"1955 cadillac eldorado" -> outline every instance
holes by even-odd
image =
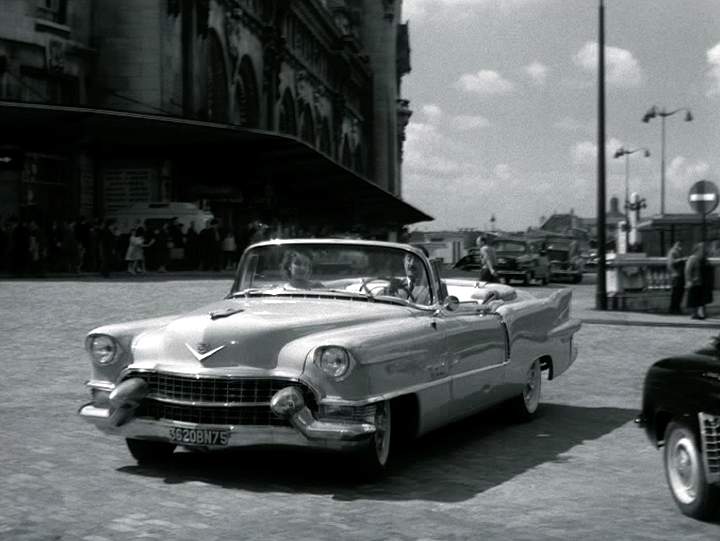
[[[562,288],[543,300],[514,287],[461,278],[442,280],[438,261],[430,261],[422,250],[403,244],[365,240],[273,240],[248,247],[241,259],[232,288],[226,298],[183,315],[102,326],[91,331],[85,340],[93,375],[87,383],[92,398],[78,413],[103,431],[124,437],[132,455],[140,464],[165,460],[177,446],[208,449],[254,445],[294,445],[355,451],[360,462],[371,471],[383,471],[393,457],[397,444],[504,401],[520,417],[531,418],[539,408],[542,371],[551,379],[563,373],[577,357],[573,336],[581,324],[569,317],[571,290]]]

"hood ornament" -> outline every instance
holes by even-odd
[[[222,349],[227,345],[225,344],[213,349],[210,349],[210,345],[202,342],[197,344],[194,349],[190,344],[186,343],[185,344],[186,347],[198,361],[202,362],[205,359],[211,356]]]

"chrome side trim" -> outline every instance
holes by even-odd
[[[716,483],[720,481],[720,415],[716,415],[700,412],[698,414],[698,421],[703,449],[702,454],[706,477],[709,483]]]
[[[444,384],[490,370],[504,367],[511,362],[508,360],[505,362],[476,369],[429,382],[409,386],[404,388],[358,400],[347,400],[339,397],[329,396],[319,401],[319,405],[324,406],[349,406],[360,407],[392,399],[403,395],[415,393],[429,388]]]

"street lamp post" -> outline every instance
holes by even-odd
[[[651,154],[648,148],[642,147],[634,149],[626,149],[621,146],[614,154],[614,158],[625,157],[625,201],[624,205],[625,213],[625,242],[626,250],[629,250],[629,224],[630,226],[629,214],[630,210],[638,210],[636,209],[631,209],[631,206],[629,190],[629,156],[637,152],[644,151],[644,156],[649,158]]]
[[[649,123],[650,120],[658,116],[661,118],[661,171],[660,194],[660,215],[664,217],[665,211],[665,119],[681,111],[685,111],[685,121],[688,122],[694,120],[690,109],[683,107],[668,112],[664,107],[661,109],[653,105],[645,114],[641,120],[645,123]]]

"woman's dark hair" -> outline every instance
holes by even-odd
[[[295,250],[287,250],[283,256],[281,263],[281,269],[287,279],[291,278],[290,268],[293,261],[298,258],[305,259],[312,265],[312,257],[308,254]]]

